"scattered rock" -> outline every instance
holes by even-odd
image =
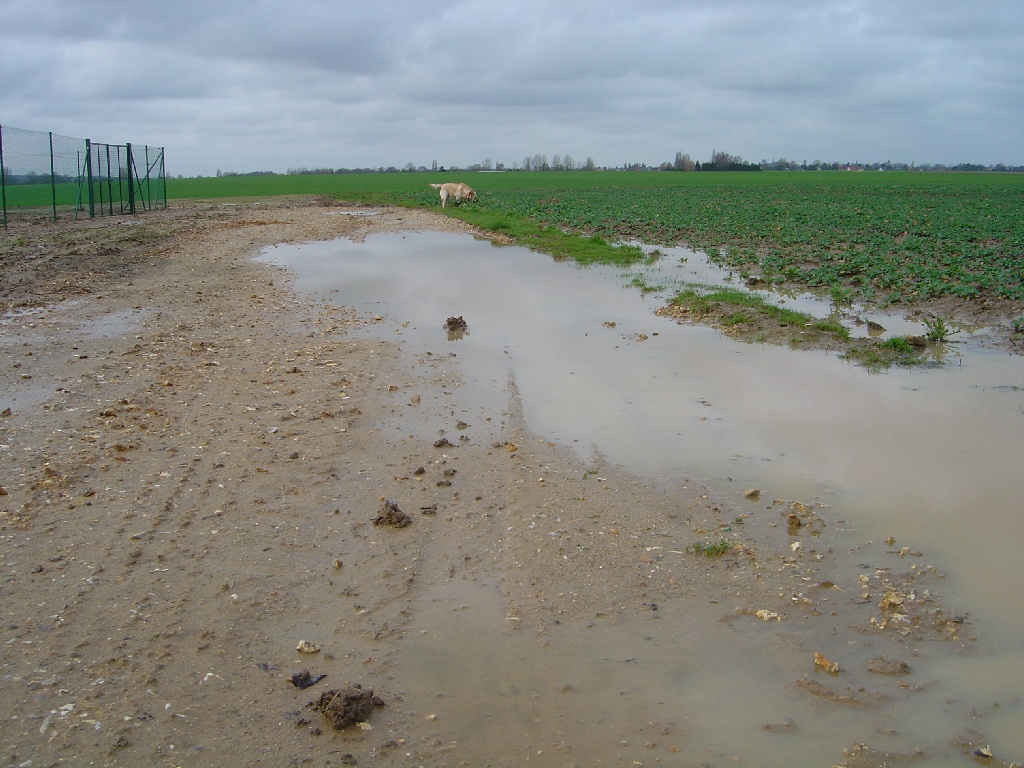
[[[386,501],[379,514],[373,521],[374,525],[389,525],[396,528],[403,528],[411,524],[412,520],[410,516],[400,510],[396,502],[390,500]]]
[[[302,640],[297,644],[296,650],[301,653],[312,654],[318,653],[321,649],[320,646],[306,640]]]
[[[760,489],[756,488],[745,490],[744,497],[749,500],[755,501],[760,498]]]
[[[833,662],[819,652],[815,652],[814,655],[815,668],[836,676],[840,671],[840,666],[838,662]]]
[[[903,606],[906,599],[906,595],[897,592],[893,590],[888,590],[879,604],[879,608],[883,611],[890,611],[899,610]]]
[[[316,711],[321,712],[335,729],[341,730],[358,723],[363,723],[367,721],[375,708],[384,706],[384,702],[370,689],[363,689],[359,684],[347,688],[325,691],[318,700],[307,705]]]

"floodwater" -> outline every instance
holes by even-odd
[[[496,585],[446,585],[416,621],[418,663],[402,672],[411,689],[447,692],[415,708],[434,712],[459,734],[459,760],[504,765],[495,755],[529,754],[536,765],[679,764],[738,765],[832,765],[855,739],[890,752],[926,751],[921,765],[974,764],[950,741],[972,726],[1001,759],[1024,761],[1024,511],[1019,484],[1024,458],[1024,359],[985,349],[977,342],[986,329],[959,333],[939,366],[872,373],[832,354],[737,342],[709,329],[657,317],[653,313],[684,282],[737,284],[699,254],[669,248],[657,263],[633,269],[582,268],[516,247],[499,247],[464,234],[427,232],[372,235],[360,243],[343,240],[266,248],[261,258],[295,270],[298,288],[389,320],[371,331],[402,342],[411,354],[457,355],[464,380],[459,400],[469,414],[497,414],[508,407],[508,381],[514,378],[526,422],[539,437],[575,447],[585,461],[597,453],[637,475],[657,480],[691,477],[742,507],[744,488],[759,487],[763,497],[824,502],[823,515],[843,530],[837,550],[892,536],[947,574],[940,586],[947,609],[966,615],[977,646],[966,656],[926,663],[922,690],[912,702],[862,709],[821,702],[781,684],[802,676],[778,650],[718,623],[723,606],[697,607],[685,616],[661,616],[657,626],[605,625],[543,639],[508,631]],[[860,314],[897,334],[924,332],[902,317]],[[787,296],[785,305],[826,316],[830,306],[810,296]],[[446,317],[462,315],[469,325],[466,336],[451,340],[442,328]],[[576,680],[572,697],[552,693],[552,680]],[[632,284],[636,278],[663,289],[644,293]],[[392,424],[396,438],[412,432],[409,424]],[[768,731],[760,726],[784,721],[795,725]]]

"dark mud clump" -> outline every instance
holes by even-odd
[[[886,675],[905,675],[911,672],[910,666],[906,662],[891,660],[880,657],[871,660],[868,664],[868,669],[871,673]]]
[[[403,528],[411,524],[412,520],[410,516],[400,510],[396,502],[390,500],[385,503],[377,517],[373,521],[374,525],[389,525],[396,528]]]
[[[448,318],[443,326],[448,336],[449,340],[455,340],[462,339],[468,332],[468,325],[462,316],[454,317]]]
[[[290,678],[290,682],[301,690],[311,687],[327,676],[323,674],[314,676],[310,673],[308,669],[305,669],[300,672],[294,673]]]
[[[359,684],[347,688],[325,691],[318,700],[311,702],[308,706],[324,715],[335,729],[342,730],[354,724],[367,721],[376,707],[381,707],[385,705],[382,699],[374,694],[372,689],[363,689]]]

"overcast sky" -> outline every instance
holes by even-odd
[[[484,162],[520,164],[525,156],[558,154],[607,166],[671,161],[679,150],[702,162],[718,149],[754,162],[769,159],[881,162],[1024,164],[1024,0],[649,0],[531,0],[267,1],[259,0],[0,0],[0,124],[108,142],[165,146],[168,175],[211,175],[218,171],[284,170],[303,167],[460,166]]]

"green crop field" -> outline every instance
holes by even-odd
[[[437,194],[427,186],[430,181],[462,179],[479,191],[477,203],[463,205],[455,214],[483,227],[512,228],[520,221],[580,234],[597,235],[605,241],[637,240],[660,245],[686,244],[709,253],[730,267],[775,283],[787,282],[843,291],[849,297],[884,304],[950,296],[968,298],[997,297],[1024,302],[1024,176],[1009,174],[878,172],[791,172],[733,173],[593,172],[425,173],[269,176],[168,180],[169,198],[317,194],[370,203],[437,206]]]
[[[317,195],[366,203],[438,207],[438,196],[427,183],[461,179],[478,190],[478,201],[448,211],[482,228],[501,230],[528,246],[583,260],[627,260],[639,258],[638,250],[615,250],[606,244],[635,240],[657,245],[685,244],[708,253],[728,267],[773,283],[799,284],[882,305],[946,297],[997,298],[1024,303],[1024,175],[987,173],[831,172],[694,173],[593,171],[586,172],[404,173],[239,176],[167,180],[168,199]],[[39,204],[49,193],[49,184],[8,188],[8,206]],[[566,238],[565,232],[587,238]]]

